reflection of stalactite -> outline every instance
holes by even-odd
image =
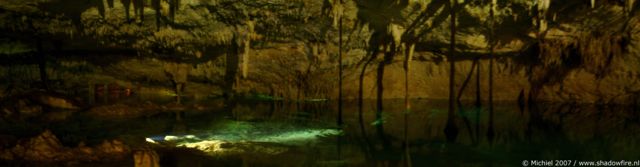
[[[614,57],[621,56],[623,53],[625,45],[623,42],[625,40],[623,35],[604,35],[600,37],[586,36],[579,41],[579,52],[582,58],[582,62],[588,67],[592,67],[591,72],[597,74],[595,75],[599,77],[603,77],[608,71]]]
[[[142,0],[131,0],[133,5],[133,9],[134,13],[136,16],[139,15],[139,9],[141,4],[139,2]]]
[[[105,7],[106,9],[104,2],[100,0],[101,1],[94,1],[94,2],[99,4],[97,4],[98,8],[98,11],[100,15],[100,16],[104,18],[105,16],[106,11]]]
[[[608,71],[614,57],[620,57],[624,52],[624,42],[625,40],[623,35],[609,34],[595,36],[591,34],[580,35],[579,40],[553,39],[548,39],[539,44],[540,48],[540,58],[542,65],[548,68],[559,66],[566,68],[572,68],[581,66],[598,77],[602,77],[609,72]]]
[[[233,87],[236,82],[236,77],[239,61],[237,54],[238,54],[238,45],[234,43],[227,50],[225,56],[225,64],[224,83],[223,88],[224,94],[222,95],[226,98],[229,98],[233,96],[234,90],[233,92]]]
[[[131,0],[121,0],[121,2],[123,5],[125,10],[125,14],[126,20],[129,20],[130,18],[130,12]]]
[[[160,0],[153,0],[152,3],[152,5],[155,11],[156,27],[158,31],[160,29],[161,19],[160,21],[161,15],[161,7],[160,3],[161,4]]]
[[[143,23],[144,21],[144,0],[133,0],[134,10],[134,11],[140,19],[140,23]]]
[[[114,0],[107,0],[107,3],[109,8],[113,8],[114,6]]]
[[[179,0],[169,0],[169,15],[172,21],[173,20],[175,19],[175,14],[179,8],[180,3]]]

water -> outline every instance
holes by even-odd
[[[68,145],[81,141],[96,143],[105,138],[130,139],[129,143],[155,142],[176,148],[160,151],[162,162],[165,166],[390,166],[403,166],[409,164],[415,166],[521,166],[522,160],[640,160],[640,146],[638,142],[640,131],[640,113],[631,107],[564,104],[541,104],[531,107],[522,107],[512,103],[496,103],[494,111],[489,111],[486,106],[478,108],[462,104],[452,120],[448,116],[446,101],[422,100],[412,100],[412,111],[405,112],[403,100],[384,100],[384,111],[378,112],[373,101],[366,101],[361,113],[356,102],[346,101],[343,114],[344,124],[340,129],[336,124],[337,108],[334,102],[314,102],[292,103],[265,101],[248,101],[226,102],[222,100],[189,101],[186,105],[209,106],[205,111],[164,112],[150,117],[122,120],[100,120],[82,116],[74,117],[68,121],[39,125],[22,125],[3,123],[2,133],[14,133],[34,134],[45,128],[51,129]],[[455,129],[455,133],[444,134],[444,130],[447,125]],[[186,151],[185,147],[203,151]]]

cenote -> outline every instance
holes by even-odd
[[[209,99],[196,101],[185,100],[185,106],[202,106],[201,110],[189,109],[164,112],[149,116],[123,119],[99,118],[79,114],[58,122],[41,124],[16,121],[3,121],[2,132],[10,134],[38,135],[43,129],[50,129],[65,147],[75,147],[80,140],[90,145],[95,145],[106,139],[120,139],[133,146],[150,145],[159,153],[160,166],[376,166],[380,165],[401,166],[407,163],[417,166],[461,166],[476,165],[499,166],[519,166],[522,160],[535,159],[566,159],[579,160],[602,159],[637,159],[637,140],[640,128],[638,123],[639,113],[630,108],[604,105],[554,104],[546,103],[524,108],[515,103],[503,102],[496,103],[493,112],[484,107],[478,109],[470,105],[460,107],[453,122],[449,122],[446,101],[430,100],[412,100],[412,111],[404,112],[403,100],[383,100],[386,111],[376,112],[376,102],[366,100],[360,113],[356,101],[346,101],[344,108],[348,112],[343,115],[344,123],[340,128],[336,123],[337,103],[333,101],[319,102],[290,102],[263,100],[244,100],[225,103],[223,99]],[[448,124],[457,129],[455,133],[444,133]],[[126,162],[109,162],[106,166],[133,163],[128,159]],[[78,162],[79,167],[97,165],[89,162]],[[9,162],[5,165],[32,164],[29,162]],[[139,101],[130,101],[132,105]]]
[[[627,162],[640,166],[640,43],[640,4],[634,0],[555,1],[551,0],[307,0],[0,0],[0,166],[132,166],[137,167],[258,166],[367,166],[554,166],[555,162],[577,167],[589,162]]]

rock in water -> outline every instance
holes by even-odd
[[[155,151],[151,150],[139,150],[134,153],[134,166],[137,167],[160,167],[159,162],[159,157],[157,153]]]
[[[54,161],[69,158],[65,153],[65,149],[60,142],[51,131],[47,130],[38,136],[25,141],[22,141],[12,149],[13,153],[18,156],[28,160],[43,161]]]

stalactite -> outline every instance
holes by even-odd
[[[591,7],[594,8],[595,8],[595,0],[590,0],[591,4]]]
[[[408,44],[403,44],[403,51],[405,54],[404,71],[405,69],[405,111],[409,112],[410,111],[409,94],[409,71],[411,67],[411,61],[412,61],[415,49],[415,44],[410,44],[407,49],[406,46]],[[404,49],[406,48],[407,50]]]
[[[245,78],[248,76],[249,64],[248,66],[251,47],[251,41],[253,37],[254,39],[256,35],[254,30],[254,26],[255,24],[253,20],[249,20],[245,22],[247,27],[246,31],[242,40],[242,44],[244,47],[244,52],[242,55],[242,77]]]
[[[248,66],[250,51],[250,41],[249,39],[245,39],[244,43],[243,41],[244,48],[244,52],[242,55],[242,76],[243,78],[247,78],[248,74]]]
[[[332,22],[333,27],[337,27],[338,25],[338,19],[342,17],[344,12],[344,8],[342,4],[339,0],[334,0],[332,5],[331,6],[331,15],[333,19]]]
[[[387,29],[388,29],[388,34],[392,37],[395,44],[399,46],[401,42],[402,34],[403,34],[405,30],[400,26],[392,23],[391,25],[390,23]]]
[[[340,19],[339,17],[339,25],[338,29],[339,31],[339,39],[338,66],[339,73],[338,74],[338,114],[339,112],[337,124],[341,127],[343,123],[342,115],[343,111],[343,19],[345,19],[341,17]]]
[[[546,13],[550,6],[550,0],[538,0],[537,3],[538,17],[537,15],[539,31],[541,32],[547,30],[547,26]]]

